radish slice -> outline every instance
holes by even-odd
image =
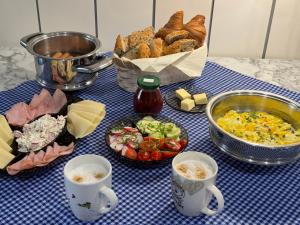
[[[117,144],[115,150],[118,152],[122,150],[124,146],[123,144]]]
[[[124,127],[124,130],[130,132],[138,132],[138,129],[130,127]]]
[[[125,145],[122,149],[121,155],[124,156],[125,156],[128,149],[127,145],[126,147]]]

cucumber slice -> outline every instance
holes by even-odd
[[[164,138],[164,134],[162,133],[156,132],[158,133],[152,133],[148,136],[150,137],[160,139]]]

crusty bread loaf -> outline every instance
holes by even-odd
[[[144,42],[140,44],[138,50],[138,54],[137,58],[149,58],[151,53],[149,46],[147,45],[148,44]]]
[[[181,52],[189,51],[193,50],[196,45],[197,45],[197,41],[196,41],[193,39],[180,39],[182,40],[178,40],[173,43],[165,48],[164,52],[164,56],[165,55],[173,54]]]
[[[115,43],[114,52],[120,56],[125,53],[129,49],[128,42],[128,37],[124,37],[124,38],[120,35],[118,35]]]
[[[144,42],[148,44],[150,44],[152,40],[154,37],[154,31],[153,27],[148,27],[143,30],[144,31],[140,31],[132,32],[132,33],[129,37],[129,47],[132,48],[136,47],[137,46],[141,43]]]
[[[163,40],[160,38],[155,38],[150,45],[150,49],[151,53],[150,57],[160,57],[162,55],[163,49]]]
[[[189,34],[189,32],[185,30],[180,30],[178,31],[174,31],[167,35],[165,38],[166,43],[169,45],[178,40],[187,38]]]

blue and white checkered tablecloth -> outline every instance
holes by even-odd
[[[213,157],[219,165],[219,171],[217,185],[224,195],[225,201],[225,207],[222,213],[213,217],[201,216],[192,218],[183,216],[176,211],[171,196],[171,165],[162,168],[143,170],[127,167],[114,159],[105,144],[104,139],[105,128],[113,121],[121,117],[133,113],[132,101],[133,95],[122,90],[117,85],[115,68],[111,67],[101,72],[101,77],[93,87],[73,93],[84,99],[93,99],[104,103],[107,107],[107,116],[94,133],[79,142],[77,147],[73,154],[59,159],[49,168],[40,170],[32,177],[6,176],[0,173],[0,224],[76,224],[81,223],[72,214],[66,202],[63,178],[63,168],[66,162],[75,156],[87,153],[99,154],[109,159],[113,167],[113,188],[119,197],[119,204],[115,210],[105,215],[95,223],[100,224],[163,224],[167,225],[186,224],[300,224],[300,161],[289,165],[274,167],[263,167],[240,162],[224,154],[213,145],[208,132],[208,122],[204,114],[189,114],[177,111],[165,105],[161,114],[168,116],[181,123],[188,131],[190,139],[188,149],[205,152]],[[184,85],[193,85],[207,90],[213,94],[236,89],[253,89],[273,92],[290,98],[300,102],[300,94],[242,75],[212,63],[208,62],[200,78],[162,88],[162,92]],[[28,81],[14,89],[0,93],[0,113],[4,113],[11,105],[20,101],[30,100],[34,93],[40,92],[41,87],[34,81]],[[212,207],[216,204],[213,200]]]

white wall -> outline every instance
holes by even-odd
[[[270,34],[269,46],[268,47],[266,57],[271,58],[300,58],[300,0],[277,0],[277,6],[274,13],[273,25]]]
[[[97,35],[103,44],[103,51],[112,50],[116,35],[120,33],[126,35],[135,30],[141,29],[152,24],[153,0],[96,0],[97,5],[96,10],[94,0],[38,0],[41,31],[46,32],[68,30],[80,31],[96,35],[96,25],[98,31]],[[270,13],[273,0],[215,0],[210,43],[210,56],[235,56],[257,58],[262,56]],[[300,0],[277,0],[273,21],[270,33],[266,58],[300,58]],[[0,0],[0,46],[18,46],[20,38],[27,34],[39,31],[36,0]],[[181,9],[185,10],[185,22],[196,14],[202,14],[206,16],[206,26],[208,31],[210,23],[212,0],[156,0],[156,19],[155,24],[156,28],[163,26],[173,12]],[[99,20],[95,21],[95,9]]]

